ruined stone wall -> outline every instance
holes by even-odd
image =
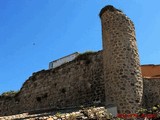
[[[144,88],[143,103],[143,107],[146,108],[152,107],[157,104],[160,104],[160,78],[143,78],[144,82]]]
[[[81,106],[89,105],[93,106],[94,105],[100,104],[104,105],[105,97],[105,91],[103,70],[102,57],[102,51],[99,52],[82,55],[75,60],[59,67],[55,69],[45,70],[35,73],[25,82],[20,91],[16,96],[0,96],[0,116],[7,115],[22,113],[27,112],[34,112],[40,110],[40,111],[59,108],[69,108]],[[160,78],[144,78],[143,81],[144,86],[143,103],[143,107],[151,107],[156,104],[160,104]],[[124,90],[120,88],[129,89],[123,82],[122,86],[115,86],[114,89],[119,91],[121,94]],[[106,86],[106,89],[111,92],[110,90],[110,86],[115,85],[113,81],[109,86]],[[128,104],[126,98],[122,98],[124,104]],[[132,96],[133,92],[131,91],[130,93],[126,93]],[[109,98],[109,94],[106,98],[107,99]]]
[[[104,102],[104,89],[103,72],[102,57],[101,52],[96,52],[98,53],[92,53],[81,55],[78,57],[73,61],[63,65],[57,68],[48,70],[44,70],[33,74],[24,84],[21,89],[19,93],[14,97],[4,98],[6,97],[0,98],[0,115],[5,115],[21,113],[31,111],[41,110],[46,109],[61,108],[74,107],[84,105],[82,106],[89,105],[93,105],[101,103],[102,105]]]
[[[135,35],[134,26],[131,20],[119,10],[118,10],[112,6],[106,6],[101,10],[100,14],[102,25],[103,50],[104,73],[104,74],[106,101],[106,105],[108,105],[108,103],[116,105],[118,108],[118,112],[121,113],[135,113],[137,109],[139,109],[141,106],[143,90],[143,83],[142,79],[138,52],[136,44],[136,40]]]
[[[66,63],[54,69],[44,70],[33,74],[23,85],[19,93],[14,96],[0,96],[0,116],[17,114],[27,112],[32,112],[44,110],[58,109],[84,106],[90,106],[101,104],[106,106],[112,104],[117,105],[119,113],[134,113],[141,107],[142,103],[144,107],[150,107],[156,104],[160,104],[160,78],[146,78],[142,80],[141,69],[140,70],[139,57],[136,42],[134,27],[132,21],[119,10],[116,9],[112,6],[107,6],[101,10],[100,15],[102,23],[103,51],[104,52],[88,53],[79,56],[74,60],[68,63]]]

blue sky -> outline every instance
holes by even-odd
[[[98,51],[102,49],[101,23],[98,15],[102,7],[110,4],[121,10],[134,22],[136,29],[137,42],[139,51],[141,64],[160,64],[160,48],[159,46],[160,42],[159,38],[160,32],[160,9],[159,11],[160,0],[148,0],[144,1],[140,0],[0,0],[0,93],[11,90],[19,90],[26,79],[31,76],[33,72],[39,71],[43,69],[48,69],[48,64],[49,62],[74,52],[84,52],[88,50]]]

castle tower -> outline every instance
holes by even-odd
[[[139,58],[136,42],[134,27],[134,25],[132,21],[124,14],[119,10],[115,8],[112,6],[106,6],[101,10],[100,15],[102,27],[103,49],[104,75],[105,85],[106,105],[113,104],[117,106],[118,112],[119,113],[135,113],[141,106],[143,90],[143,83],[141,73]]]

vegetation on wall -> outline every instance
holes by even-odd
[[[0,96],[1,98],[6,97],[13,97],[19,93],[19,91],[15,91],[11,90],[10,91],[2,93]]]
[[[85,59],[89,56],[88,55],[96,53],[93,51],[87,51],[83,53],[81,53],[74,59],[79,60],[87,60]]]
[[[91,63],[91,59],[90,59],[89,55],[96,53],[97,52],[90,51],[86,51],[86,52],[80,54],[74,59],[78,61],[79,61],[83,60],[81,61],[84,61],[85,64],[88,65]]]
[[[160,118],[160,104],[158,105],[156,105],[151,108],[146,109],[142,108],[139,110],[138,110],[137,114],[139,115],[137,116],[142,116],[142,117],[146,115],[148,115],[149,118],[149,115],[152,119],[153,120],[159,120]]]

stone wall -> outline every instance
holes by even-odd
[[[55,69],[45,70],[35,73],[25,82],[20,91],[16,96],[0,96],[0,116],[29,112],[31,113],[53,109],[66,108],[71,108],[88,105],[94,106],[99,104],[104,105],[105,98],[104,88],[105,90],[104,83],[102,57],[102,51],[99,52],[81,55],[75,60],[71,62],[65,64]],[[151,107],[156,104],[160,104],[160,78],[143,78],[144,89],[143,102],[143,107]],[[123,86],[125,90],[128,86]],[[108,90],[111,87],[106,86]],[[128,94],[132,95],[133,93],[131,92]],[[123,98],[125,104],[126,100]],[[109,84],[113,86],[113,83]],[[115,87],[115,89],[120,89],[118,88]]]
[[[144,81],[144,89],[143,102],[143,106],[147,108],[148,107],[152,107],[157,104],[160,104],[160,78],[145,78],[143,79]]]
[[[118,107],[118,112],[121,113],[134,113],[141,107],[143,91],[143,83],[140,66],[139,57],[136,42],[135,34],[135,30],[133,22],[124,14],[119,10],[118,10],[112,6],[106,6],[101,10],[100,15],[101,20],[102,24],[102,28],[103,48],[103,54],[104,74],[105,88],[106,100],[106,104],[110,105],[110,104],[114,105]]]
[[[140,108],[142,103],[144,107],[150,107],[156,104],[160,104],[160,78],[146,78],[142,80],[141,71],[139,61],[139,57],[136,42],[134,27],[133,22],[125,15],[119,10],[118,10],[112,6],[107,6],[101,10],[100,16],[102,21],[103,50],[103,52],[100,51],[95,53],[87,53],[80,55],[74,60],[70,62],[64,64],[56,68],[47,70],[43,70],[39,72],[33,74],[23,85],[19,93],[14,96],[0,96],[0,116],[16,114],[28,112],[30,113],[49,110],[80,107],[81,105],[85,106],[102,105],[115,104],[118,108],[118,113],[134,113]]]
[[[39,72],[33,74],[23,85],[19,93],[14,97],[6,98],[8,97],[1,97],[0,100],[0,109],[1,107],[0,115],[5,115],[21,113],[25,112],[32,111],[47,109],[54,109],[72,107],[77,107],[83,105],[83,106],[87,105],[103,104],[104,102],[104,89],[103,72],[102,57],[101,52],[96,52],[98,53],[87,53],[83,55],[79,55],[74,61],[64,64],[57,68],[48,70],[43,70]]]

